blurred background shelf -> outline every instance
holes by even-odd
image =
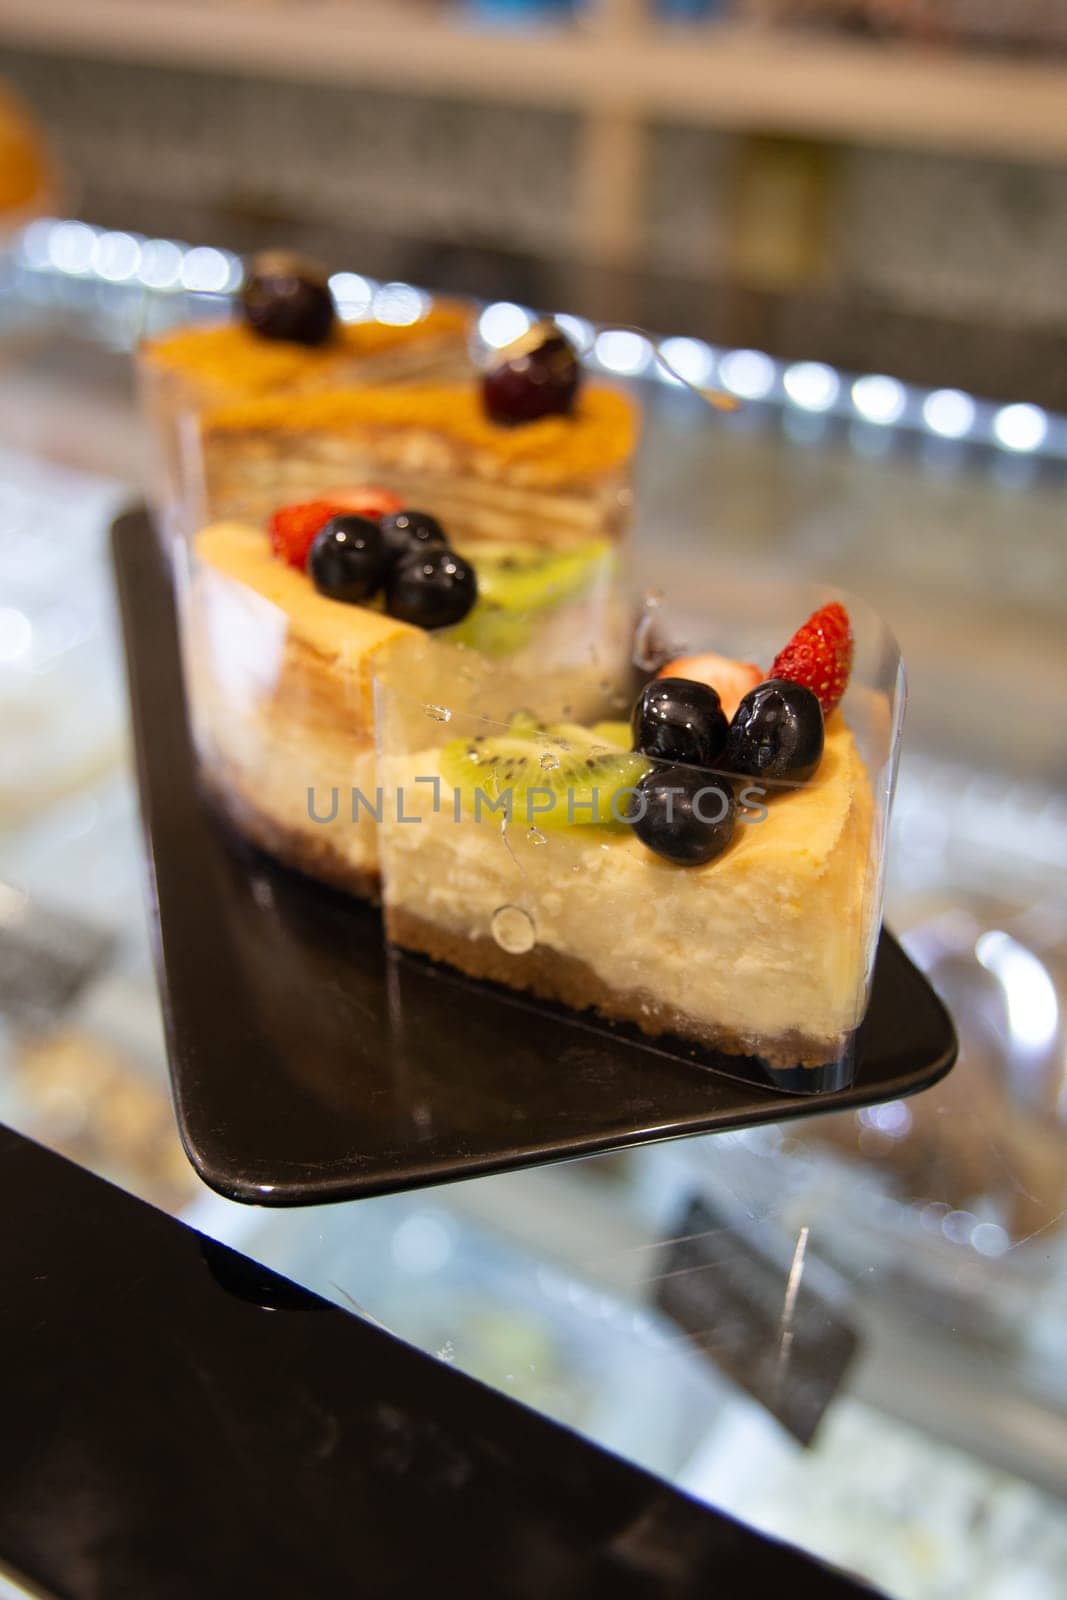
[[[108,226],[249,252],[271,243],[298,246],[328,262],[354,262],[371,275],[667,330],[793,360],[808,359],[1067,410],[1067,116],[1067,51],[1055,49],[1067,26],[1031,0],[931,0],[919,14],[908,0],[476,0],[462,6],[416,0],[54,0],[0,0],[0,75],[37,113],[60,180],[51,208]],[[978,14],[1007,28],[1046,18],[1045,50],[910,36],[915,21]],[[833,15],[896,29],[883,35],[809,23]],[[669,20],[687,6],[700,19]],[[772,12],[790,25],[753,21]]]
[[[889,42],[728,23],[668,24],[643,15],[643,7],[619,0],[595,6],[587,20],[510,28],[487,27],[466,11],[415,3],[384,5],[372,0],[218,5],[210,0],[36,0],[1,0],[0,38],[19,45],[244,74],[258,73],[496,102],[517,103],[715,128],[749,129],[1060,163],[1067,155],[1067,64]]]

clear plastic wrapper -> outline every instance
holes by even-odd
[[[807,618],[840,597],[794,585],[724,585],[722,614],[700,634],[659,607],[657,636],[689,642],[660,685],[709,671],[723,683],[722,704],[734,717],[722,752],[707,766],[639,753],[619,702],[628,709],[634,686],[620,675],[598,718],[578,717],[563,702],[552,716],[538,715],[522,698],[522,686],[481,671],[456,677],[428,639],[420,659],[385,650],[375,663],[380,847],[387,935],[394,944],[486,980],[641,1033],[684,1058],[804,1093],[844,1084],[853,1074],[855,1035],[866,1009],[882,906],[884,846],[903,705],[903,678],[898,649],[882,622],[859,600],[844,598],[855,641],[851,675],[840,706],[819,722],[820,754],[782,777],[752,772],[751,750],[731,738],[742,714],[729,700],[757,694],[780,650]],[[650,647],[647,618],[639,629],[639,655]]]

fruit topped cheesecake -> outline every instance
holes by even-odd
[[[383,651],[390,651],[401,673],[425,658],[443,684],[484,670],[547,716],[565,706],[579,714],[604,704],[606,687],[626,653],[626,616],[616,579],[615,551],[601,539],[562,552],[537,544],[453,541],[437,517],[409,507],[389,489],[358,487],[276,509],[264,525],[230,520],[208,524],[187,544],[181,589],[184,657],[190,712],[205,786],[247,837],[303,871],[358,894],[376,897],[378,881],[372,666]]]
[[[482,377],[458,383],[334,389],[295,396],[268,396],[212,409],[203,416],[187,456],[197,521],[235,518],[261,522],[279,504],[317,498],[328,485],[364,482],[384,483],[405,502],[431,512],[466,542],[508,542],[573,549],[596,539],[618,541],[626,528],[630,503],[630,470],[638,431],[634,401],[610,386],[581,382],[581,368],[572,347],[553,324],[541,324],[502,354]]]
[[[835,602],[816,611],[764,669],[748,661],[714,654],[671,662],[642,689],[630,722],[545,721],[523,708],[504,718],[458,711],[443,728],[419,717],[418,690],[384,658],[379,664],[378,716],[385,803],[381,832],[386,924],[391,941],[468,974],[637,1027],[645,1034],[756,1062],[788,1086],[804,1090],[841,1082],[847,1074],[850,1040],[863,1015],[880,911],[881,822],[892,781],[897,715],[892,685],[873,699],[863,682],[848,692],[855,643],[848,613]],[[863,731],[866,760],[851,721]]]

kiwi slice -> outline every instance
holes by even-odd
[[[623,749],[628,749],[631,744],[631,728],[629,722],[618,720],[599,721],[593,725],[591,731],[596,738],[604,743]]]
[[[599,566],[612,547],[600,539],[563,552],[518,542],[474,544],[462,552],[475,568],[478,582],[478,602],[467,618],[451,632],[451,638],[489,656],[501,657],[521,649],[532,636],[531,618],[575,597],[594,580]]]
[[[440,752],[442,780],[460,791],[464,816],[507,815],[502,802],[510,792],[512,821],[520,826],[533,826],[542,831],[557,831],[573,826],[623,827],[611,804],[618,795],[615,810],[626,813],[621,791],[632,789],[649,769],[649,760],[598,734],[596,729],[570,723],[541,725],[526,713],[519,713],[500,733],[450,741]]]

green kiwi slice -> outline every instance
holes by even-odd
[[[626,809],[625,791],[632,789],[649,769],[649,760],[598,736],[596,730],[572,723],[540,725],[529,714],[519,713],[501,732],[451,741],[440,750],[441,779],[460,792],[463,817],[507,817],[517,825],[555,832],[571,827],[622,827]]]
[[[462,551],[475,567],[478,583],[478,602],[468,617],[451,632],[450,638],[495,658],[511,654],[522,648],[532,636],[531,619],[580,594],[593,581],[611,545],[599,539],[564,552],[519,542],[474,544]]]
[[[603,743],[623,749],[629,748],[631,743],[631,730],[629,722],[618,720],[606,720],[593,724],[591,731],[595,738]]]

